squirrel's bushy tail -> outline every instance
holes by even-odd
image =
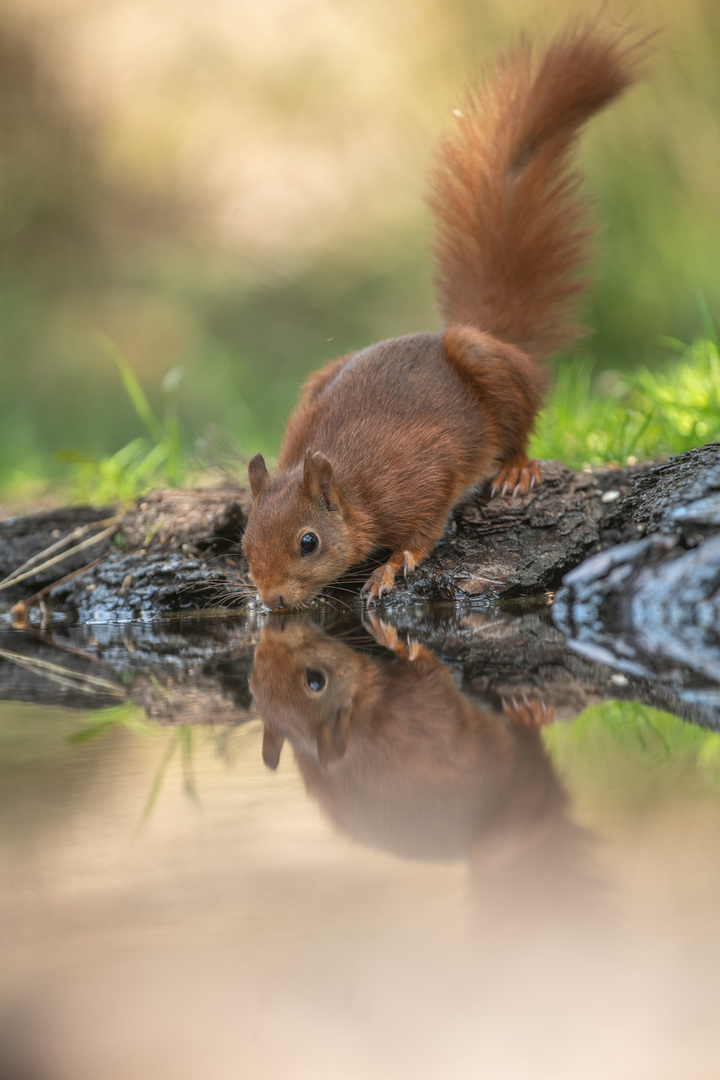
[[[441,140],[431,177],[428,201],[436,220],[435,250],[440,309],[447,324],[460,323],[474,326],[535,356],[544,356],[569,343],[581,332],[574,315],[575,299],[582,286],[577,276],[586,259],[586,200],[579,191],[579,175],[570,168],[571,154],[582,124],[616,97],[638,77],[640,45],[591,29],[569,31],[553,42],[536,62],[527,40],[499,61],[493,77],[482,87],[472,86],[451,130]]]

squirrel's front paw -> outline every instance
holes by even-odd
[[[414,569],[417,563],[415,556],[408,550],[396,551],[385,564],[379,567],[372,573],[363,587],[362,592],[368,592],[368,603],[373,603],[385,593],[390,592],[394,586],[396,573],[402,568],[406,577],[408,571]]]
[[[368,592],[368,602],[373,603],[385,593],[391,591],[394,586],[396,570],[389,562],[382,566],[378,567],[370,576],[363,587],[362,592]]]

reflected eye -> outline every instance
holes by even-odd
[[[318,538],[313,532],[308,532],[301,537],[300,544],[300,554],[303,556],[310,554],[317,549],[319,542]]]
[[[323,690],[326,684],[326,678],[323,672],[315,669],[307,668],[306,671],[306,681],[309,688],[314,692],[318,693]]]

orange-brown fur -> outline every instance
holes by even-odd
[[[577,176],[567,169],[580,126],[635,79],[634,46],[591,29],[560,36],[535,65],[528,43],[498,62],[493,81],[471,91],[453,129],[440,143],[428,198],[437,223],[436,251],[440,307],[447,327],[444,333],[410,335],[383,342],[333,362],[311,377],[287,428],[274,481],[258,454],[249,467],[254,502],[243,543],[253,581],[267,607],[297,607],[376,548],[391,548],[391,557],[366,583],[373,600],[392,587],[397,570],[413,568],[439,540],[449,511],[464,491],[483,478],[495,475],[493,491],[527,491],[540,478],[539,463],[527,460],[527,442],[545,387],[544,356],[577,336],[573,312],[587,233]],[[318,541],[316,551],[301,556],[300,539],[310,532]]]

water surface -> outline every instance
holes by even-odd
[[[720,897],[720,741],[706,714],[681,718],[643,704],[658,692],[569,655],[544,613],[457,614],[435,611],[419,618],[414,637],[376,621],[364,628],[354,616],[323,621],[240,619],[0,635],[0,742],[0,1004],[0,1047],[7,1077],[86,1080],[134,1077],[355,1077],[711,1078],[720,1059],[718,914]]]

